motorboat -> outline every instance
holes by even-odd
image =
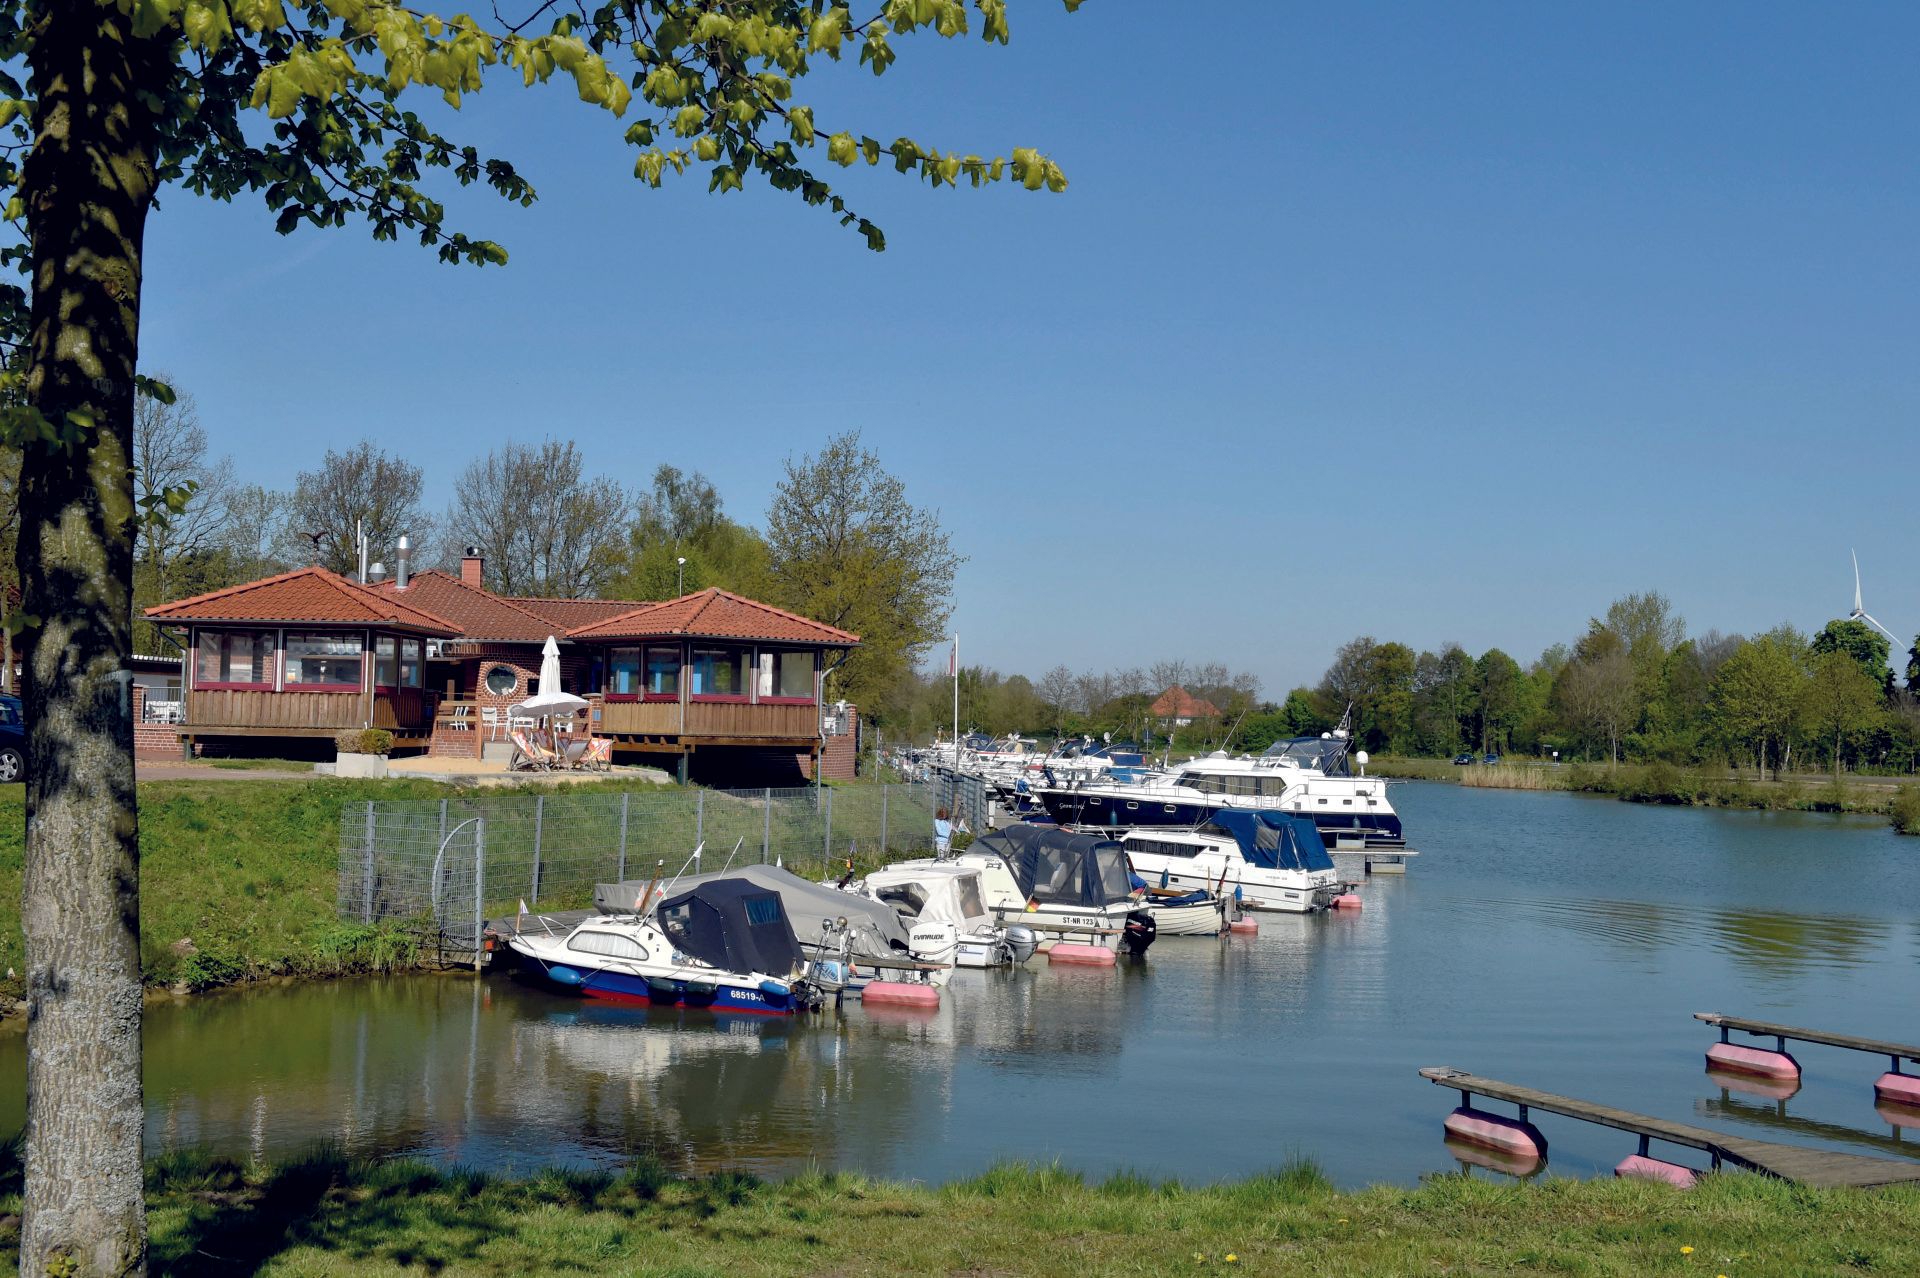
[[[886,866],[847,886],[846,891],[887,907],[911,927],[911,935],[917,938],[937,927],[953,938],[951,962],[960,967],[977,968],[1022,964],[1030,958],[1039,944],[1039,935],[1022,923],[1001,924],[987,908],[979,870],[950,861],[920,860]]]
[[[1221,751],[1130,780],[1109,776],[1033,786],[1034,796],[1052,820],[1066,827],[1114,832],[1132,829],[1199,828],[1218,811],[1234,809],[1275,810],[1311,817],[1329,846],[1335,851],[1406,851],[1406,842],[1400,819],[1389,801],[1385,779],[1365,775],[1365,752],[1353,756],[1361,771],[1353,775],[1348,763],[1351,741],[1344,728],[1316,737],[1298,737],[1276,742],[1259,756],[1231,756]]]
[[[1154,938],[1154,920],[1138,903],[1122,845],[1110,839],[1030,824],[1016,824],[980,837],[950,862],[978,872],[986,907],[1002,924],[1021,923],[1036,931],[1044,949],[1052,942],[1069,941],[1144,954]]]
[[[508,946],[555,988],[586,997],[724,1012],[790,1014],[815,1005],[818,998],[806,979],[809,967],[778,894],[743,878],[729,877],[706,882],[661,900],[646,913],[590,916],[562,934],[519,933],[508,938]]]
[[[1199,828],[1183,830],[1160,828],[1130,830],[1121,841],[1135,873],[1151,884],[1173,889],[1211,890],[1237,899],[1242,909],[1301,913],[1326,908],[1345,887],[1315,823],[1303,814],[1235,808],[1215,811]]]
[[[810,881],[777,866],[751,864],[726,871],[675,878],[669,888],[690,887],[727,878],[741,879],[777,894],[805,954],[814,961],[838,964],[836,981],[841,987],[858,988],[868,977],[884,971],[889,979],[943,985],[949,981],[964,930],[943,911],[927,917],[905,916],[891,904]],[[631,913],[652,885],[638,880],[595,885],[595,908],[606,914]]]

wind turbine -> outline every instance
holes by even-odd
[[[1850,620],[1863,621],[1869,624],[1897,645],[1901,642],[1893,633],[1864,610],[1862,599],[1860,578],[1856,552],[1850,551],[1853,561],[1855,580],[1855,596],[1853,608],[1849,615]]]

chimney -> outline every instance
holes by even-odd
[[[396,565],[394,581],[396,590],[405,590],[409,587],[412,549],[410,539],[403,534],[398,540],[396,547]]]
[[[477,588],[483,588],[484,558],[480,545],[468,545],[464,550],[461,565],[461,579],[464,584]]]
[[[381,583],[385,580],[387,573],[384,563],[376,561],[369,568],[367,572],[367,583],[376,585]]]

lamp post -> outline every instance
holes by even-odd
[[[676,564],[677,584],[676,595],[684,594],[684,566],[687,561],[685,557],[676,557]]]

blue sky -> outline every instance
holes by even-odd
[[[1814,627],[1851,605],[1849,546],[1860,551],[1869,610],[1903,635],[1920,629],[1920,504],[1910,499],[1920,382],[1920,111],[1911,89],[1920,10],[1908,5],[1284,5],[1093,0],[1070,18],[1048,3],[1014,5],[1011,47],[913,38],[879,81],[849,61],[799,84],[823,125],[980,153],[1037,145],[1068,172],[1067,194],[930,189],[887,171],[849,171],[843,188],[890,236],[879,256],[825,215],[770,191],[709,198],[702,180],[655,192],[634,181],[619,125],[556,84],[529,93],[505,82],[467,101],[455,133],[520,165],[542,194],[531,210],[455,195],[464,227],[508,245],[505,270],[443,267],[415,244],[373,244],[359,228],[276,237],[268,213],[171,192],[150,227],[143,358],[195,393],[211,438],[249,480],[284,487],[328,447],[371,436],[426,467],[437,508],[466,460],[509,439],[575,438],[595,467],[639,485],[661,461],[707,472],[737,517],[757,523],[784,459],[856,426],[919,502],[936,506],[966,557],[955,598],[964,659],[1014,670],[1109,668],[1176,654],[1253,669],[1272,695],[1320,675],[1337,644],[1362,632],[1424,646],[1504,647],[1525,662],[1628,590],[1662,589],[1696,628]]]

